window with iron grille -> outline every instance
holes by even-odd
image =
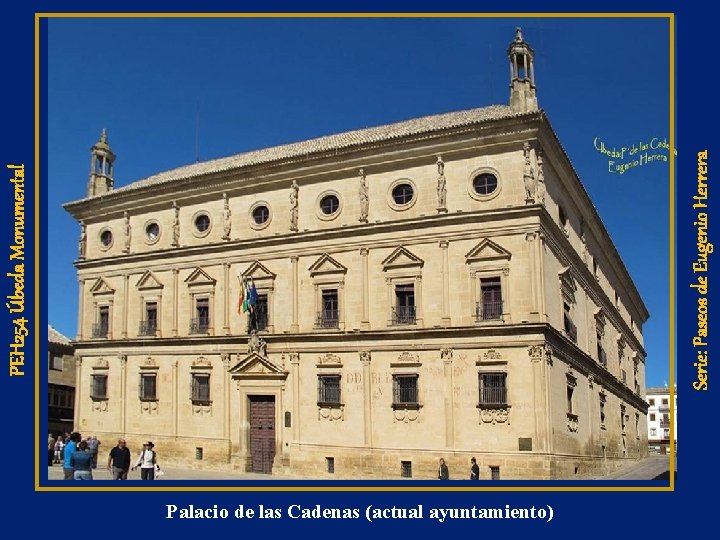
[[[607,357],[603,347],[602,340],[602,334],[599,330],[596,335],[597,339],[597,347],[598,361],[602,366],[607,367]]]
[[[410,461],[401,461],[401,477],[404,478],[412,478],[412,462]]]
[[[418,377],[417,373],[412,375],[393,375],[393,406],[409,407],[418,406]]]
[[[600,420],[600,424],[601,428],[605,428],[605,411],[606,397],[604,394],[600,394],[599,400]]]
[[[107,375],[92,375],[91,382],[91,399],[107,399]]]
[[[210,374],[192,374],[192,381],[191,398],[194,403],[210,403],[210,386],[209,382],[210,378]]]
[[[267,329],[268,325],[268,294],[258,294],[257,301],[256,305],[254,306],[255,326],[256,331],[263,331]]]
[[[321,311],[317,312],[316,323],[316,328],[338,328],[339,324],[339,308],[338,289],[323,289],[321,292]]]
[[[340,405],[341,403],[340,375],[318,375],[318,404],[325,405]]]
[[[142,336],[155,336],[157,329],[157,302],[153,301],[151,302],[146,302],[145,307],[144,320],[141,321],[140,325],[139,334]]]
[[[97,314],[97,322],[93,325],[92,334],[92,338],[103,338],[108,336],[109,330],[109,317],[110,315],[109,306],[99,306]]]
[[[479,405],[502,406],[507,405],[507,388],[506,384],[507,373],[479,373]]]
[[[333,474],[334,474],[335,470],[335,464],[334,457],[326,457],[326,468],[328,473]]]
[[[140,375],[140,380],[139,397],[141,401],[157,401],[157,379],[155,373],[145,373]]]
[[[416,324],[415,288],[413,283],[409,284],[399,284],[395,285],[395,306],[393,309],[392,320],[393,324]]]
[[[484,278],[480,279],[480,290],[481,292],[480,301],[477,305],[476,312],[476,318],[478,321],[487,320],[497,320],[502,319],[503,307],[501,289],[501,282],[500,277],[493,277],[491,278]]]
[[[490,469],[491,476],[491,480],[500,480],[500,467],[498,466],[491,466]]]
[[[197,298],[195,302],[195,318],[191,319],[190,333],[207,333],[210,325],[209,316],[210,311],[209,306],[209,298]]]
[[[577,341],[577,328],[574,323],[572,319],[570,305],[564,301],[563,306],[563,314],[564,330],[567,337],[572,341],[576,343]]]

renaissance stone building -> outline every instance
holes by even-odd
[[[597,473],[648,454],[642,328],[649,314],[585,189],[536,98],[532,50],[518,31],[508,50],[511,70],[510,103],[420,118],[187,165],[115,189],[113,170],[115,158],[104,132],[93,148],[87,197],[64,206],[82,226],[78,260],[79,298],[75,427],[106,440],[124,436],[132,447],[152,438],[165,463],[277,473],[316,478],[436,478],[438,457],[448,461],[452,478],[465,478],[470,456],[476,456],[483,478],[566,478]],[[237,307],[243,278],[254,283],[259,295],[252,327]]]

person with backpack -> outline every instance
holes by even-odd
[[[149,441],[143,444],[143,449],[136,464],[132,469],[133,470],[138,467],[140,467],[141,475],[141,480],[154,480],[156,468],[159,470],[159,466],[157,462],[157,455],[154,449],[154,444]]]

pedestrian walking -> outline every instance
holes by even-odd
[[[449,471],[444,459],[440,457],[439,464],[438,475],[438,479],[443,480],[449,480]]]
[[[131,465],[131,454],[124,439],[119,439],[117,445],[110,451],[108,461],[108,468],[112,473],[113,480],[127,480],[127,475]]]
[[[68,440],[64,447],[63,458],[63,462],[64,480],[72,480],[74,477],[74,467],[72,461],[72,455],[76,452],[78,443],[81,441],[81,434],[77,432],[69,434]]]
[[[93,468],[97,468],[97,459],[100,445],[100,441],[98,441],[96,436],[90,436],[87,441],[88,446],[88,450],[91,454],[93,458]]]
[[[470,461],[471,461],[470,475],[470,480],[479,480],[479,468],[476,462],[476,458],[472,457]]]
[[[154,480],[156,469],[159,470],[159,466],[157,460],[157,454],[154,450],[154,444],[150,441],[142,445],[143,449],[133,469],[140,467],[141,473],[141,480]]]
[[[73,468],[73,474],[74,480],[93,480],[92,471],[92,454],[88,449],[87,441],[81,441],[77,446],[77,451],[70,456],[70,461]]]

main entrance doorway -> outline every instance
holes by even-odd
[[[252,472],[270,474],[272,473],[272,466],[275,453],[275,396],[249,396],[250,404],[250,448],[252,460]]]

